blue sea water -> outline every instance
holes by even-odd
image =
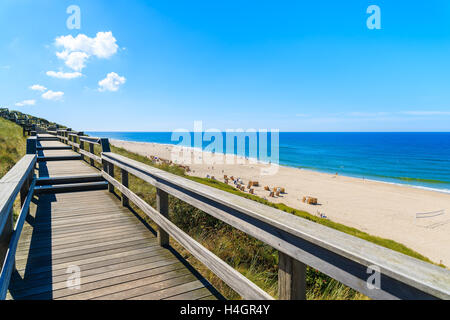
[[[280,132],[279,137],[279,161],[281,165],[349,176],[435,189],[445,192],[450,193],[450,133],[314,133]],[[88,135],[131,141],[160,143],[167,144],[175,144],[179,142],[171,140],[172,132],[87,132]],[[203,149],[211,142],[203,142]],[[248,156],[248,147],[245,152]]]

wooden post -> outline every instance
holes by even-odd
[[[278,282],[278,292],[280,300],[306,300],[306,265],[299,261],[279,251],[279,259]]]
[[[36,137],[32,137],[34,138],[28,138],[26,142],[26,154],[36,154],[37,146],[37,141]]]
[[[13,232],[14,226],[13,214],[13,210],[11,207],[11,209],[7,214],[6,220],[4,226],[4,227],[0,234],[0,260],[2,264],[3,264],[8,249],[11,236]]]
[[[158,188],[157,189],[156,199],[157,205],[157,211],[162,215],[167,218],[168,218],[168,194],[164,191]],[[162,228],[158,226],[158,232],[157,236],[159,245],[161,246],[165,246],[169,245],[169,234],[162,229]]]
[[[83,150],[84,150],[84,141],[80,139],[79,142],[80,140],[80,148],[78,149]],[[81,154],[82,161],[83,160],[85,160],[84,155]]]
[[[101,138],[100,140],[100,144],[102,148],[102,152],[111,152],[109,141],[107,138]]]
[[[107,167],[108,171],[108,174],[112,177],[114,177],[114,165],[112,163],[108,163]],[[108,183],[108,188],[109,192],[113,193],[114,191],[114,186],[110,183]]]
[[[92,154],[94,154],[94,145],[93,143],[89,143],[89,152]],[[94,159],[90,158],[90,162],[91,166],[95,166],[95,164]]]
[[[20,195],[21,207],[23,207],[26,198],[30,190],[29,191],[30,187],[34,174],[34,170],[33,172],[32,170],[26,179],[22,187],[21,186]],[[28,207],[28,211],[27,214],[29,214],[30,210]]]
[[[128,173],[126,170],[122,169],[121,170],[121,179],[122,185],[128,188],[129,184],[128,177]],[[122,204],[124,207],[128,207],[129,205],[129,200],[123,193],[122,196]]]

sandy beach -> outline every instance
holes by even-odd
[[[373,235],[395,240],[415,250],[435,262],[450,266],[450,194],[407,186],[367,180],[287,167],[279,166],[276,174],[270,175],[262,175],[265,169],[270,169],[268,165],[240,158],[241,163],[227,164],[195,163],[193,155],[191,160],[178,160],[177,163],[188,165],[192,171],[187,174],[200,177],[213,176],[222,183],[224,174],[241,178],[246,186],[249,181],[259,181],[259,187],[254,187],[254,193],[271,201],[277,203],[281,202],[292,207],[314,214],[323,214],[329,219],[361,230]],[[161,144],[123,141],[111,139],[111,144],[145,156],[156,156],[164,159],[173,160],[172,154],[174,146]],[[277,197],[269,197],[269,192],[264,190],[264,186],[286,188],[286,193]],[[444,210],[444,214],[428,218],[416,219],[416,213],[439,211]],[[308,205],[301,201],[304,196],[311,196],[318,199],[318,205]],[[220,158],[224,155],[215,155]]]

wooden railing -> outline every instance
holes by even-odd
[[[36,151],[36,137],[27,139],[27,153],[0,181],[0,262],[2,266],[0,277],[0,300],[4,299],[6,295],[11,275],[15,265],[15,254],[17,246],[24,223],[29,211],[30,204],[32,199],[36,182],[34,170],[37,158]],[[15,225],[13,218],[13,207],[15,200],[20,193],[21,210]]]
[[[201,184],[111,152],[108,139],[85,137],[80,133],[67,130],[58,130],[54,135],[80,153],[90,164],[101,163],[103,177],[109,182],[109,189],[112,193],[115,188],[122,194],[122,204],[127,207],[131,201],[158,225],[158,241],[161,246],[168,245],[170,236],[245,299],[272,299],[272,297],[180,229],[168,217],[169,195],[179,199],[263,242],[277,250],[279,255],[279,271],[278,286],[280,299],[306,299],[306,267],[310,266],[346,285],[374,299],[450,299],[450,271],[391,250],[327,227],[227,192]],[[131,191],[128,184],[130,174],[155,187],[157,191],[157,208],[155,209]],[[120,168],[121,176],[120,182],[115,178],[114,167]],[[94,145],[100,145],[102,150],[99,156],[94,154]],[[84,150],[87,143],[90,151]]]

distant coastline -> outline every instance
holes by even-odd
[[[450,133],[302,133],[280,132],[280,145],[279,164],[284,166],[346,176],[408,186],[450,194]],[[85,132],[91,135],[127,141],[157,143],[176,146],[177,142],[171,141],[171,132]]]

